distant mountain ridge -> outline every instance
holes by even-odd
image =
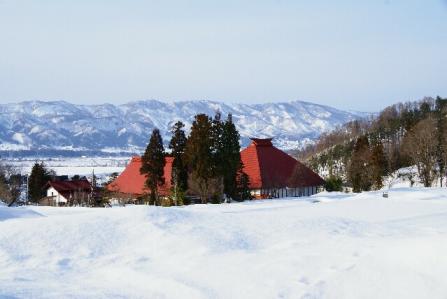
[[[166,143],[170,140],[170,128],[178,119],[185,123],[188,130],[196,113],[204,113],[213,116],[217,110],[221,111],[224,118],[231,112],[241,136],[243,145],[247,145],[249,137],[274,137],[275,146],[285,149],[296,148],[316,138],[322,133],[348,121],[368,115],[360,112],[344,111],[327,106],[300,101],[259,104],[233,104],[214,101],[191,101],[163,102],[155,100],[142,100],[119,105],[108,104],[94,105],[79,105],[61,101],[29,101],[0,105],[0,151],[55,150],[65,150],[109,152],[141,152],[147,143],[151,130],[155,127],[160,129]]]

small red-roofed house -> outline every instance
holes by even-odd
[[[87,201],[91,199],[93,195],[93,189],[91,183],[86,179],[80,179],[82,180],[60,181],[50,181],[46,184],[44,188],[46,191],[46,196],[40,200],[40,204],[45,205],[51,205],[58,206],[69,205],[73,204],[73,201],[78,200]]]

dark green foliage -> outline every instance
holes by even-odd
[[[211,181],[215,176],[216,171],[214,145],[212,133],[213,127],[211,119],[206,114],[198,114],[193,121],[190,134],[187,143],[185,151],[185,159],[191,172],[189,187],[199,193],[202,203],[207,203],[210,193],[210,185]]]
[[[221,118],[221,112],[217,111],[213,119],[210,134],[211,141],[212,163],[213,177],[221,177],[224,172],[223,163],[225,160],[223,149],[225,146],[223,138],[224,130],[224,125]]]
[[[51,177],[55,174],[51,172],[51,171],[47,169],[43,162],[39,163],[37,161],[32,168],[31,173],[28,179],[28,200],[34,203],[38,203],[41,198],[45,196],[45,191],[43,188],[48,181],[50,181]]]
[[[191,128],[191,132],[187,142],[184,157],[190,173],[188,180],[188,186],[191,192],[199,195],[203,204],[209,202],[220,203],[224,194],[228,197],[235,199],[239,197],[237,181],[238,172],[242,167],[240,153],[239,134],[233,122],[231,114],[228,117],[226,121],[222,121],[220,112],[217,112],[213,119],[204,114],[200,114],[196,115]]]
[[[237,174],[236,195],[234,198],[239,201],[250,200],[253,198],[250,191],[249,186],[250,186],[249,177],[246,173],[242,171],[242,167],[238,172]]]
[[[385,155],[383,145],[380,140],[375,140],[375,141],[372,147],[371,156],[371,167],[373,183],[377,191],[383,187],[383,177],[388,174],[388,161]]]
[[[436,122],[436,133],[437,149],[436,153],[437,159],[437,165],[439,169],[441,188],[443,184],[443,178],[446,172],[446,155],[447,151],[446,146],[446,135],[447,129],[446,131],[447,113],[447,99],[443,99],[437,96],[436,103],[436,108],[435,112]]]
[[[341,178],[339,177],[333,176],[331,176],[325,180],[325,187],[326,191],[331,192],[339,191],[343,191],[343,182]]]
[[[150,190],[149,199],[149,203],[158,205],[160,204],[158,192],[158,186],[164,184],[165,180],[164,175],[165,155],[162,138],[158,129],[153,129],[150,139],[149,143],[142,158],[142,165],[140,171],[140,173],[147,176],[146,183],[146,187]]]
[[[171,181],[172,187],[172,197],[175,204],[179,205],[183,204],[184,200],[184,196],[187,189],[187,185],[188,175],[186,162],[184,160],[184,156],[187,140],[184,130],[184,124],[179,121],[172,126],[172,137],[169,146],[171,150],[171,154],[173,158]]]
[[[240,146],[239,142],[240,136],[232,120],[232,116],[233,115],[229,114],[227,119],[223,125],[220,150],[221,164],[221,172],[223,176],[224,193],[227,197],[235,199],[238,197],[237,182],[238,171],[241,170],[242,166],[240,151]]]
[[[371,158],[371,153],[370,151],[368,138],[365,136],[360,136],[357,140],[354,147],[351,159],[349,166],[347,175],[349,180],[352,185],[354,192],[358,192],[370,190],[372,185],[371,168],[370,162]]]

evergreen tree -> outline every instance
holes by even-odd
[[[172,136],[169,146],[171,150],[171,154],[173,158],[171,181],[173,197],[174,201],[176,205],[180,205],[184,203],[183,198],[185,193],[187,189],[187,185],[188,175],[186,162],[184,160],[184,156],[187,140],[184,129],[184,124],[180,121],[176,122],[171,130]]]
[[[146,175],[146,187],[149,189],[150,193],[149,203],[158,205],[160,204],[158,192],[158,186],[164,184],[165,180],[164,175],[165,159],[165,155],[162,138],[159,130],[156,127],[152,132],[149,143],[142,158],[142,165],[140,169],[140,173]]]
[[[354,192],[358,192],[370,190],[372,183],[370,164],[371,155],[369,147],[369,143],[368,139],[365,135],[361,135],[357,140],[354,147],[349,167],[348,168],[348,178],[352,185]]]
[[[381,189],[383,186],[383,176],[386,176],[388,173],[388,161],[385,155],[383,145],[380,140],[376,140],[373,145],[372,149],[371,156],[372,177],[374,185],[377,190]]]
[[[28,179],[28,200],[34,203],[38,203],[41,198],[45,196],[45,192],[43,188],[47,182],[51,179],[52,172],[48,170],[45,166],[43,162],[40,163],[36,162],[33,166],[30,175]]]
[[[216,172],[215,167],[215,156],[212,132],[213,127],[211,118],[204,114],[198,114],[193,121],[190,134],[188,138],[185,153],[185,157],[188,167],[191,171],[190,183],[188,183],[189,187],[194,191],[198,192],[202,203],[207,203],[210,197],[210,192],[212,188],[211,184],[217,184],[216,180],[213,180]]]
[[[325,187],[326,191],[331,192],[339,191],[339,192],[343,191],[343,182],[341,178],[332,175],[325,179]]]
[[[232,115],[229,113],[227,119],[223,125],[222,136],[222,141],[221,154],[222,160],[221,165],[223,178],[224,188],[224,192],[226,196],[234,199],[237,197],[237,180],[238,172],[242,170],[242,165],[240,151],[240,146],[239,142],[240,136],[232,119]]]
[[[223,150],[224,146],[225,146],[223,138],[224,130],[224,125],[222,121],[220,111],[217,111],[212,121],[211,131],[212,149],[212,157],[213,155],[212,163],[213,177],[223,177],[224,170],[223,167],[225,160],[224,161]]]
[[[250,200],[253,198],[250,191],[250,186],[249,177],[246,173],[242,171],[242,166],[237,173],[236,188],[236,194],[235,199],[240,200],[238,201]]]
[[[437,96],[436,103],[436,134],[437,150],[436,154],[437,158],[437,164],[439,171],[440,182],[441,188],[443,185],[443,179],[445,175],[447,161],[445,160],[446,156],[446,141],[445,137],[446,133],[446,127],[445,129],[446,124],[447,112],[447,99],[443,99]]]

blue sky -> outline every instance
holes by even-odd
[[[447,0],[310,1],[288,0],[264,1],[212,1],[180,1],[46,0],[0,0],[0,103],[35,99],[52,100],[62,99],[77,103],[123,103],[128,101],[153,98],[163,100],[195,100],[204,99],[250,103],[305,100],[346,109],[375,111],[398,101],[416,100],[424,96],[447,96]]]

